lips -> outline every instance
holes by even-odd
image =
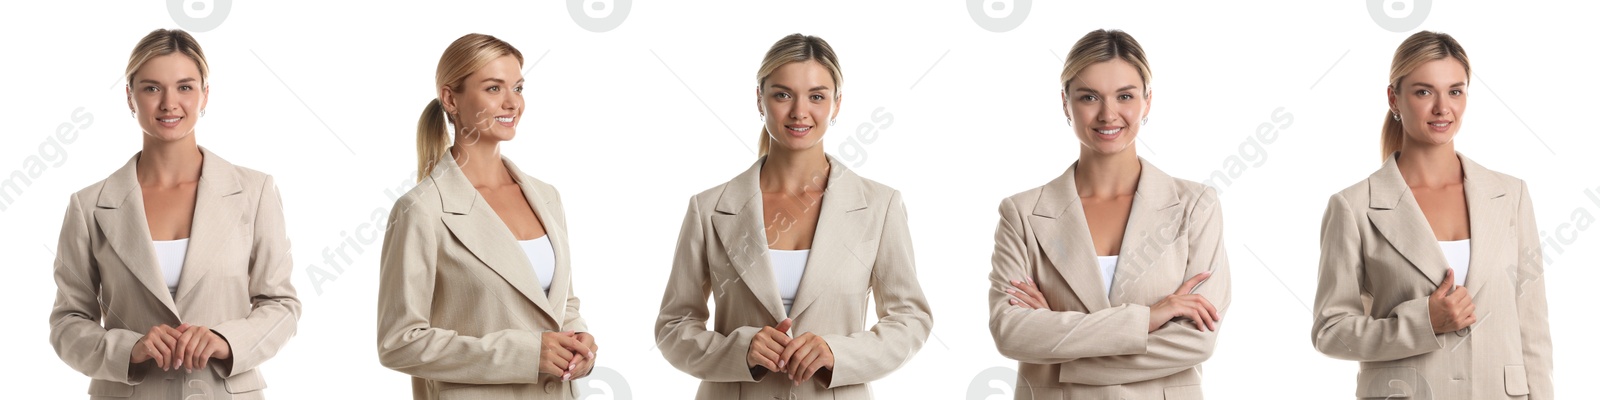
[[[1100,139],[1109,141],[1112,140],[1116,140],[1124,132],[1125,128],[1123,127],[1100,127],[1092,129]]]
[[[1442,132],[1448,129],[1453,123],[1453,121],[1443,120],[1437,120],[1428,122],[1429,128],[1437,132]]]
[[[809,130],[813,127],[809,125],[785,125],[786,130],[791,136],[798,137],[802,137],[809,133]]]
[[[176,127],[183,117],[179,116],[161,116],[156,118],[157,123],[162,126],[167,128],[171,128]]]
[[[515,116],[498,116],[493,119],[499,123],[504,126],[508,126],[508,127],[512,126],[515,121]]]

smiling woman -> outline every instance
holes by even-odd
[[[208,64],[196,40],[181,30],[155,30],[138,43],[126,68],[128,105],[143,133],[143,149],[110,177],[72,196],[59,242],[55,273],[58,292],[51,318],[51,342],[65,363],[92,378],[88,393],[95,398],[166,399],[199,395],[214,399],[261,399],[266,385],[256,367],[270,358],[295,334],[301,307],[290,281],[291,265],[280,196],[271,176],[231,164],[196,144],[195,127],[209,99]]]

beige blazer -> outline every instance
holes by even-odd
[[[548,294],[543,290],[529,260],[511,232],[462,173],[448,152],[430,175],[397,201],[391,212],[382,251],[378,310],[377,349],[383,366],[411,375],[414,399],[574,399],[577,394],[571,383],[538,371],[543,331],[588,331],[579,311],[579,300],[572,292],[570,260],[564,210],[556,189],[520,171],[511,161],[502,159],[543,224],[552,245],[557,265]]]
[[[917,278],[905,208],[897,190],[859,176],[830,156],[831,167],[808,260],[790,313],[786,316],[767,250],[759,175],[765,156],[729,182],[693,196],[685,217],[655,331],[659,350],[670,364],[702,381],[696,399],[871,399],[867,383],[887,375],[910,360],[929,335],[933,319]],[[835,355],[835,368],[830,372],[819,371],[809,383],[797,387],[784,373],[771,374],[764,367],[748,368],[746,363],[751,339],[763,326],[773,326],[786,318],[793,318],[791,337],[810,332],[822,337]],[[876,302],[878,323],[864,331],[869,295]],[[708,331],[708,295],[715,303],[715,325]]]
[[[57,247],[54,275],[58,290],[51,316],[51,344],[64,363],[92,378],[88,392],[91,398],[174,399],[198,395],[211,399],[261,399],[266,385],[257,366],[274,356],[296,332],[301,306],[291,282],[292,266],[279,193],[270,175],[233,165],[201,147],[203,159],[188,247],[175,298],[168,290],[155,255],[136,173],[137,154],[111,176],[72,195]],[[162,371],[153,361],[129,366],[131,352],[136,342],[156,324],[175,326],[185,323],[207,326],[229,342],[231,360],[211,360],[208,369],[185,374],[182,370]]]
[[[1367,179],[1332,196],[1322,223],[1322,249],[1312,337],[1316,349],[1333,358],[1360,361],[1356,398],[1467,399],[1552,399],[1551,347],[1540,244],[1527,187],[1521,180],[1487,169],[1461,155],[1471,240],[1470,262],[1465,286],[1475,305],[1476,325],[1455,333],[1433,334],[1428,311],[1428,295],[1438,287],[1449,267],[1431,229],[1391,156],[1387,162]]]
[[[1016,399],[1201,399],[1201,363],[1212,355],[1218,332],[1202,332],[1188,322],[1169,322],[1153,332],[1147,332],[1151,305],[1172,294],[1185,280],[1207,270],[1214,274],[1195,289],[1225,315],[1230,301],[1230,275],[1223,241],[1221,208],[1214,190],[1198,183],[1172,178],[1141,158],[1142,169],[1126,228],[1110,293],[1106,293],[1074,179],[1076,164],[1047,185],[1011,196],[1001,202],[990,279],[990,329],[1000,354],[1019,361]],[[1011,281],[1033,277],[1052,309],[1033,310],[1009,304]]]

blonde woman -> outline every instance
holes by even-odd
[[[564,211],[557,189],[526,174],[499,153],[499,143],[513,139],[524,112],[522,56],[513,46],[492,36],[471,33],[453,42],[442,55],[436,71],[436,98],[429,103],[418,122],[418,185],[395,202],[382,249],[378,313],[378,351],[382,365],[411,376],[415,399],[569,399],[577,396],[571,381],[591,372],[598,348],[579,312],[579,301],[573,290]]]
[[[142,150],[111,176],[72,195],[60,236],[55,265],[56,299],[51,316],[51,343],[63,361],[92,379],[87,393],[93,398],[172,399],[180,398],[261,399],[266,384],[256,367],[275,355],[295,333],[301,306],[290,282],[292,266],[279,193],[270,175],[233,165],[197,144],[195,127],[204,114],[209,94],[208,63],[196,39],[181,30],[155,30],[143,38],[132,51],[126,71],[128,106],[143,133]]]
[[[1463,121],[1471,73],[1464,49],[1450,35],[1424,31],[1407,38],[1394,53],[1387,95],[1389,107],[1382,134],[1384,164],[1368,178],[1332,196],[1322,222],[1322,250],[1312,338],[1316,348],[1330,357],[1361,362],[1356,394],[1358,398],[1461,399],[1552,399],[1552,354],[1539,239],[1526,184],[1519,179],[1487,169],[1455,151],[1453,141]]]
[[[1014,195],[1001,202],[989,292],[991,333],[1001,354],[1019,361],[1016,399],[1132,398],[1137,399],[1201,399],[1200,364],[1212,355],[1220,322],[1230,302],[1228,263],[1222,240],[1222,216],[1215,191],[1198,183],[1171,177],[1136,155],[1134,142],[1151,108],[1150,68],[1140,44],[1122,31],[1095,30],[1084,36],[1071,49],[1061,77],[1063,109],[1079,144],[1079,159],[1059,177],[1041,187]]]
[[[693,196],[684,220],[655,332],[661,353],[675,367],[701,380],[697,399],[870,399],[867,383],[887,375],[911,359],[930,333],[932,317],[916,276],[907,217],[898,191],[855,174],[823,151],[822,138],[839,113],[842,74],[834,50],[820,38],[795,34],[780,39],[767,53],[758,72],[755,105],[762,116],[761,155],[752,166],[731,181]],[[864,331],[869,294],[876,301],[878,323]],[[708,296],[715,301],[716,319],[709,330]]]

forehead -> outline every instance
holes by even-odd
[[[1086,67],[1075,76],[1070,83],[1076,86],[1099,90],[1113,90],[1130,85],[1142,88],[1142,78],[1135,66],[1120,58],[1113,59],[1094,63]]]
[[[522,79],[521,68],[521,64],[513,57],[508,55],[499,57],[484,66],[471,74],[469,78],[470,83],[492,78],[504,80],[508,82],[514,82]]]
[[[187,56],[180,53],[173,53],[151,57],[144,62],[134,74],[135,80],[146,79],[161,81],[175,81],[188,78],[201,79],[198,64]]]
[[[1426,62],[1420,65],[1414,70],[1403,78],[1407,83],[1423,83],[1448,85],[1458,83],[1464,83],[1467,79],[1467,74],[1465,70],[1465,66],[1455,59],[1449,57]]]
[[[805,60],[807,61],[791,62],[781,66],[772,73],[767,79],[767,85],[780,84],[798,90],[803,90],[818,86],[833,86],[834,80],[828,68],[814,60]]]

